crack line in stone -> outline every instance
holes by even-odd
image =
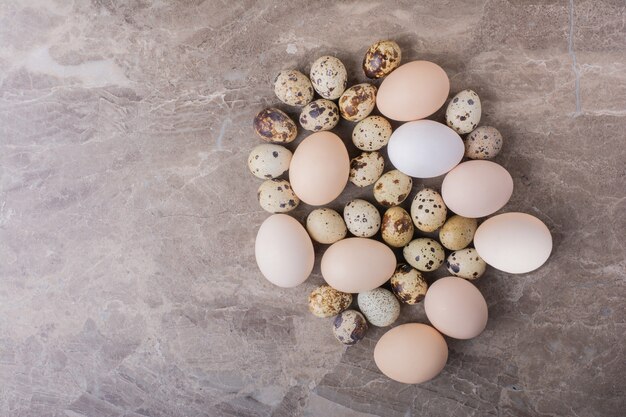
[[[570,0],[569,5],[569,27],[568,48],[568,52],[572,59],[572,67],[575,77],[575,93],[576,109],[574,115],[575,116],[581,115],[580,85],[580,71],[578,67],[576,56],[574,49],[574,5],[573,0]]]

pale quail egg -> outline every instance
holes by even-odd
[[[403,250],[403,255],[406,261],[413,267],[420,271],[426,272],[438,269],[444,261],[445,255],[443,247],[435,240],[428,238],[419,238],[410,242]]]
[[[478,95],[472,90],[467,89],[460,92],[452,98],[448,105],[446,112],[446,121],[447,125],[460,134],[465,134],[470,132],[476,128],[481,118],[481,103]]]
[[[331,56],[322,56],[312,64],[310,74],[310,79],[314,89],[322,98],[333,100],[339,98],[346,88],[347,84],[347,72],[345,66],[338,58]]]
[[[310,103],[303,107],[299,120],[302,127],[307,130],[315,132],[330,130],[336,126],[339,120],[339,112],[336,104],[330,100],[324,99],[319,99]]]
[[[350,161],[350,173],[349,180],[355,185],[359,187],[365,187],[375,183],[379,179],[383,172],[385,162],[383,156],[378,152],[364,152]]]
[[[377,88],[371,84],[364,83],[353,86],[347,89],[341,96],[339,100],[339,108],[342,117],[350,121],[360,121],[369,115],[375,107]]]
[[[408,212],[400,207],[396,206],[387,209],[382,218],[381,230],[382,238],[389,246],[396,247],[402,247],[409,243],[412,239],[414,231],[413,223]]]
[[[465,139],[465,156],[471,159],[492,159],[500,152],[503,143],[502,136],[496,128],[488,126],[480,126],[471,132]]]
[[[344,238],[348,232],[344,221],[341,215],[334,210],[327,208],[319,208],[312,211],[308,216],[306,222],[306,228],[309,234],[314,241],[324,244],[332,244]]]
[[[345,310],[335,317],[333,324],[333,332],[338,341],[346,345],[353,345],[364,338],[368,328],[367,322],[364,316],[360,312],[353,310]]]
[[[271,179],[263,182],[258,189],[258,201],[263,209],[271,213],[282,213],[290,211],[297,207],[300,201],[293,191],[288,181],[281,179]]]
[[[464,248],[471,243],[477,228],[477,220],[473,218],[468,218],[457,215],[455,215],[448,219],[439,232],[439,240],[443,246],[450,250],[459,250]]]
[[[428,285],[421,273],[409,265],[407,264],[401,264],[397,266],[394,275],[390,278],[390,283],[392,291],[401,302],[412,305],[416,304],[423,300],[428,289]]]
[[[311,292],[308,298],[308,307],[310,312],[317,317],[321,318],[334,316],[338,314],[349,307],[352,302],[352,294],[341,292],[327,285],[322,285]]]
[[[375,183],[373,192],[376,200],[383,206],[390,207],[398,205],[402,203],[410,193],[412,186],[412,178],[397,170],[392,170],[382,175]]]
[[[369,47],[364,58],[362,66],[365,74],[367,77],[372,79],[381,78],[387,75],[400,65],[401,57],[401,50],[398,44],[391,40],[384,40],[376,43]]]
[[[452,252],[447,258],[445,263],[448,270],[452,275],[470,280],[476,279],[483,275],[486,269],[486,264],[484,260],[480,258],[476,250],[471,248],[464,249]]]
[[[274,81],[274,91],[279,100],[286,104],[293,106],[303,106],[307,104],[313,99],[314,91],[310,81],[308,77],[299,71],[295,70],[286,70],[279,72]]]
[[[376,288],[372,290],[358,294],[357,299],[359,308],[370,324],[380,327],[388,326],[395,322],[400,313],[400,304],[394,295],[389,291],[383,288]]]
[[[429,188],[424,188],[417,193],[414,198],[411,205],[411,214],[414,224],[420,231],[427,232],[433,232],[445,223],[447,213],[447,209],[442,197],[437,191]]]
[[[291,142],[297,137],[297,127],[295,123],[287,114],[280,110],[275,108],[268,108],[259,112],[254,118],[253,125],[255,132],[264,140],[268,142],[287,143]]]
[[[375,151],[380,149],[388,143],[392,133],[392,126],[388,120],[381,116],[370,116],[357,123],[352,132],[352,141],[357,148],[366,151]]]
[[[292,155],[291,151],[282,146],[273,144],[262,144],[255,147],[250,153],[248,159],[248,165],[250,172],[258,178],[263,179],[270,179],[278,177],[288,170]]]
[[[361,237],[371,237],[375,235],[380,228],[381,222],[381,217],[377,208],[372,204],[364,200],[356,199],[349,202],[344,209],[344,219],[348,229],[354,236]]]

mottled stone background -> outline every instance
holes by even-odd
[[[454,0],[444,2],[384,1],[344,2],[171,0],[2,0],[0,12],[0,416],[213,416],[360,416],[623,416],[626,408],[625,310],[626,152],[626,14],[624,1]],[[489,303],[490,321],[484,334],[472,341],[449,340],[450,363],[436,380],[416,387],[393,383],[378,372],[371,357],[374,345],[385,330],[375,329],[356,347],[346,349],[334,340],[327,320],[313,318],[306,309],[307,292],[322,281],[318,268],[305,284],[289,291],[272,287],[257,271],[252,248],[257,227],[267,217],[255,200],[259,182],[246,171],[247,154],[258,142],[251,129],[251,117],[264,106],[276,104],[270,84],[274,74],[285,67],[308,71],[310,63],[321,54],[334,54],[346,62],[352,83],[365,79],[358,65],[368,45],[381,38],[397,39],[407,59],[436,60],[449,74],[454,92],[467,87],[476,90],[483,100],[483,123],[495,125],[504,135],[505,147],[496,160],[511,171],[516,189],[506,211],[524,211],[540,217],[551,229],[555,242],[552,258],[537,272],[515,276],[491,270],[477,283]],[[422,305],[403,308],[402,321],[425,321]],[[333,207],[338,208],[352,196],[372,193],[351,186]],[[302,205],[293,215],[302,221],[310,208]],[[347,139],[352,126],[344,121],[339,132]]]

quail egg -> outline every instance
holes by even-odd
[[[352,294],[341,292],[327,285],[322,285],[311,292],[308,298],[308,304],[309,310],[314,316],[322,318],[335,316],[349,307],[352,302]]]
[[[477,228],[477,220],[473,218],[468,218],[457,215],[455,215],[448,219],[439,232],[439,240],[444,247],[450,250],[459,250],[464,248],[471,243]]]
[[[380,327],[388,326],[395,322],[400,313],[400,305],[397,299],[390,291],[383,288],[376,288],[372,290],[358,294],[357,299],[359,308],[370,324]]]
[[[447,125],[460,134],[465,134],[470,132],[475,129],[479,122],[481,117],[481,103],[478,95],[472,90],[467,89],[460,92],[450,101],[446,110],[446,121]]]
[[[268,108],[259,112],[254,118],[253,125],[255,132],[264,140],[268,142],[287,143],[291,142],[297,137],[297,127],[295,123],[287,114],[280,110],[275,108]]]
[[[292,210],[297,207],[300,201],[293,191],[288,181],[281,179],[270,179],[263,182],[260,186],[257,193],[259,202],[263,209],[271,213],[284,213]]]
[[[392,291],[401,302],[412,305],[416,304],[423,300],[428,289],[428,285],[421,273],[409,265],[407,264],[401,264],[397,266],[394,275],[390,278],[390,283]]]
[[[382,238],[389,246],[396,247],[402,247],[408,244],[413,239],[414,227],[411,217],[407,211],[400,207],[396,206],[387,209],[382,218],[381,230]]]
[[[278,177],[288,170],[292,155],[291,151],[282,146],[273,144],[262,144],[255,147],[250,153],[248,159],[248,167],[251,173],[258,178],[263,179],[270,179]]]
[[[364,152],[350,161],[350,171],[349,180],[355,185],[359,187],[365,187],[375,183],[379,179],[383,172],[385,162],[383,156],[378,152]]]
[[[373,192],[376,200],[382,205],[388,207],[399,205],[406,199],[410,192],[412,187],[412,178],[397,170],[392,170],[382,175],[375,183]]]
[[[380,228],[381,222],[381,217],[379,211],[373,204],[361,199],[356,199],[351,201],[345,206],[343,214],[345,222],[349,231],[355,236],[360,237],[371,237],[375,235]]]
[[[366,151],[375,151],[380,149],[388,143],[392,133],[392,126],[388,120],[381,116],[370,116],[357,123],[352,132],[352,141],[357,148]]]
[[[445,263],[448,270],[452,275],[470,280],[476,279],[483,275],[486,269],[486,263],[478,254],[476,250],[471,248],[464,249],[452,252],[447,258]]]
[[[300,107],[306,105],[313,99],[314,91],[309,78],[298,70],[285,70],[278,73],[274,81],[274,91],[279,100],[288,105]]]
[[[445,253],[443,247],[435,240],[428,238],[418,238],[410,242],[403,250],[403,255],[406,261],[413,267],[420,271],[426,272],[438,269],[444,261],[445,257]]]
[[[488,126],[480,126],[471,132],[465,139],[465,156],[471,159],[492,159],[500,152],[503,143],[502,136],[496,128]]]
[[[371,84],[364,83],[353,86],[347,89],[341,96],[339,100],[339,108],[342,117],[350,121],[360,121],[369,115],[375,107],[377,88]]]
[[[346,225],[341,215],[334,210],[327,208],[319,208],[312,211],[308,216],[306,222],[306,228],[309,234],[314,241],[324,244],[332,244],[344,238],[347,233]]]
[[[398,44],[391,40],[384,40],[376,43],[369,47],[364,58],[362,66],[365,74],[368,78],[374,79],[381,78],[387,75],[400,65],[401,57],[401,50]]]
[[[420,231],[427,232],[433,232],[445,223],[447,213],[447,209],[442,197],[438,192],[430,188],[424,188],[417,193],[414,198],[411,205],[411,214],[414,224]]]
[[[310,72],[310,79],[314,89],[322,98],[333,100],[339,98],[346,88],[347,84],[347,72],[345,66],[338,58],[331,56],[322,56],[312,64]]]
[[[335,317],[333,324],[333,332],[338,341],[346,345],[353,345],[364,338],[368,328],[367,322],[364,316],[359,312],[355,310],[345,310]]]
[[[336,104],[330,100],[324,99],[319,99],[310,103],[303,107],[299,120],[302,127],[307,130],[315,132],[330,130],[336,126],[339,120],[339,112]]]

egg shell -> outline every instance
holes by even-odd
[[[367,83],[361,83],[353,86],[347,89],[341,96],[338,103],[339,109],[342,117],[350,121],[360,121],[369,115],[375,107],[376,101],[376,97],[377,87]]]
[[[267,218],[261,225],[256,236],[255,247],[255,258],[261,272],[268,281],[280,287],[288,288],[297,286],[306,280],[312,271],[314,263],[314,250],[313,245],[304,227],[292,217],[284,214],[276,214]]]
[[[304,129],[315,132],[331,130],[336,126],[339,120],[339,111],[335,103],[326,99],[318,99],[304,106],[300,115],[299,122]]]
[[[530,272],[542,266],[548,259],[552,250],[552,238],[549,230],[543,222],[532,215],[516,212],[502,214],[489,218],[478,227],[474,239],[474,245],[478,254],[488,265],[505,272],[517,274]]]
[[[413,267],[420,271],[428,272],[438,269],[444,261],[445,257],[445,253],[443,247],[435,240],[428,238],[416,238],[403,248],[403,255],[406,261]]]
[[[442,183],[442,196],[447,207],[458,215],[471,218],[485,217],[499,210],[509,201],[513,191],[513,179],[506,169],[499,165],[490,161],[475,160],[461,163],[447,174]]]
[[[394,295],[389,291],[383,288],[376,288],[369,291],[359,293],[357,299],[359,308],[370,324],[379,327],[383,327],[388,326],[395,322],[399,316],[400,312],[400,304]]]
[[[384,214],[382,219],[381,230],[382,238],[389,246],[396,247],[402,247],[409,243],[412,240],[414,232],[414,227],[411,217],[407,211],[400,207],[395,206],[388,209]]]
[[[392,126],[388,120],[381,116],[370,116],[357,123],[352,132],[352,141],[357,148],[366,151],[376,151],[387,145],[392,133]]]
[[[456,277],[446,277],[438,280],[430,286],[424,301],[424,308],[427,316],[432,325],[443,334],[458,339],[470,339],[479,335],[486,326],[488,318],[488,310],[486,302],[479,290],[471,283],[464,279]]]
[[[447,258],[445,264],[447,269],[452,275],[469,280],[473,280],[482,276],[486,269],[486,263],[478,254],[476,250],[472,248],[467,248],[452,252]]]
[[[341,215],[334,210],[327,208],[319,208],[314,210],[308,215],[306,223],[306,228],[309,234],[314,241],[324,244],[332,244],[344,238],[347,233],[347,227]]]
[[[425,232],[432,232],[436,230],[445,223],[447,214],[447,209],[441,195],[436,191],[430,188],[424,188],[417,193],[414,198],[411,205],[411,216],[414,224],[418,230]]]
[[[383,156],[378,152],[364,152],[350,161],[350,171],[349,180],[355,185],[359,187],[365,187],[374,184],[379,179],[383,172],[385,162]]]
[[[338,341],[346,345],[353,345],[364,338],[368,328],[367,322],[364,316],[359,312],[355,310],[346,310],[337,315],[333,322],[333,332]]]
[[[255,147],[250,153],[248,159],[248,167],[251,173],[258,178],[263,179],[270,179],[279,177],[288,170],[292,155],[291,151],[282,146],[273,144],[262,144]]]
[[[376,103],[379,110],[383,115],[393,120],[402,121],[412,121],[422,119],[434,113],[444,105],[449,93],[450,85],[448,77],[444,70],[437,64],[427,61],[413,61],[400,66],[384,79],[379,90]]]
[[[482,108],[480,99],[476,92],[468,89],[462,91],[455,95],[449,103],[446,112],[446,124],[460,134],[465,134],[470,132],[475,129],[480,121]]]
[[[341,139],[336,134],[329,132],[318,132],[312,134],[303,140],[294,153],[290,165],[289,176],[292,187],[296,195],[305,203],[316,206],[328,204],[341,194],[347,183],[350,169],[350,162],[347,150]]]
[[[310,81],[308,77],[299,71],[295,70],[286,70],[279,72],[274,81],[274,91],[279,100],[288,105],[301,107],[309,103],[313,99],[314,91]]]
[[[350,233],[358,237],[372,237],[377,233],[381,225],[381,218],[380,213],[376,207],[367,201],[360,199],[355,199],[346,204],[343,214],[345,222]]]
[[[399,264],[390,280],[390,283],[392,291],[400,301],[410,305],[416,304],[423,300],[428,289],[428,285],[421,273],[409,265],[407,264]]]
[[[310,312],[317,317],[323,318],[335,316],[349,307],[352,302],[352,296],[351,294],[338,291],[327,285],[322,285],[311,292],[308,298],[308,307]]]
[[[382,205],[386,207],[391,207],[399,205],[406,199],[410,192],[412,187],[412,179],[408,176],[397,170],[392,170],[382,175],[375,183],[373,191],[374,198]]]
[[[404,124],[394,131],[388,143],[388,152],[389,158],[394,167],[407,175],[417,178],[430,178],[439,176],[444,174],[453,168],[462,160],[464,152],[464,143],[458,134],[448,127],[440,123],[430,120],[420,120]]]
[[[375,79],[385,77],[400,65],[402,56],[400,47],[397,43],[391,40],[382,40],[369,47],[363,60],[362,66],[365,74],[368,78]]]
[[[488,126],[479,126],[467,136],[464,143],[465,147],[465,156],[471,159],[478,159],[482,160],[491,159],[498,155],[502,147],[503,141],[501,133],[496,128]]]
[[[393,380],[407,384],[416,384],[425,382],[434,378],[443,370],[448,358],[448,347],[442,335],[432,327],[421,323],[408,323],[393,328],[384,334],[378,341],[374,350],[374,361],[381,372]]]
[[[253,123],[253,127],[258,136],[265,141],[269,142],[286,143],[292,142],[297,137],[297,127],[295,123],[287,114],[280,110],[275,108],[267,108],[260,111],[255,117]]]
[[[339,98],[346,88],[347,84],[347,72],[345,66],[338,58],[331,56],[322,56],[312,64],[310,72],[310,79],[313,87],[318,94],[323,98],[333,100]]]
[[[470,244],[473,239],[477,226],[477,220],[473,218],[468,218],[456,215],[449,218],[439,231],[439,241],[444,247],[450,250],[459,250],[464,248]]]
[[[394,272],[396,263],[395,256],[391,249],[382,243],[371,239],[361,238],[348,238],[339,241],[330,246],[323,255],[321,263],[321,269],[322,275],[328,284],[340,291],[350,293],[356,293],[368,291],[378,287],[387,281]]]
[[[283,213],[288,212],[294,209],[298,206],[300,201],[294,192],[288,181],[281,179],[271,179],[263,182],[260,186],[257,193],[259,204],[265,210],[271,213]]]

